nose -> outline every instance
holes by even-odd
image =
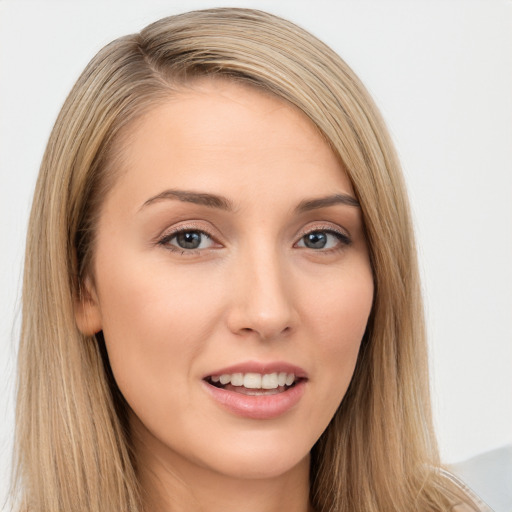
[[[250,253],[237,259],[236,267],[231,277],[232,284],[230,288],[233,291],[227,316],[227,323],[230,330],[238,335],[249,336],[254,335],[263,340],[275,339],[289,334],[296,327],[298,316],[295,306],[296,297],[293,291],[289,273],[286,268],[286,262],[273,250],[259,251],[245,251]]]

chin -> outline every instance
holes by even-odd
[[[260,439],[251,443],[239,440],[224,447],[221,452],[213,453],[204,453],[203,461],[212,469],[221,474],[237,479],[245,480],[254,479],[270,479],[282,476],[306,465],[309,467],[310,451],[310,443],[290,443],[288,435],[288,441],[282,439],[272,442]]]

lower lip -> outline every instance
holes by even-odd
[[[246,395],[216,387],[203,380],[203,383],[207,391],[213,398],[218,403],[230,412],[238,416],[254,419],[270,419],[278,417],[290,410],[298,403],[304,393],[306,382],[305,380],[301,380],[292,387],[280,393],[272,395]]]

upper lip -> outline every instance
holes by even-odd
[[[219,376],[224,374],[245,373],[250,373],[267,374],[284,372],[289,374],[293,373],[298,378],[307,378],[307,374],[305,370],[296,365],[280,361],[268,362],[246,361],[215,370],[203,376],[204,379],[213,376]]]

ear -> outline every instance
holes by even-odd
[[[76,323],[79,330],[86,336],[92,336],[102,330],[102,320],[98,297],[94,286],[90,278],[86,277],[81,285],[80,285],[78,297],[75,298],[74,309]]]

